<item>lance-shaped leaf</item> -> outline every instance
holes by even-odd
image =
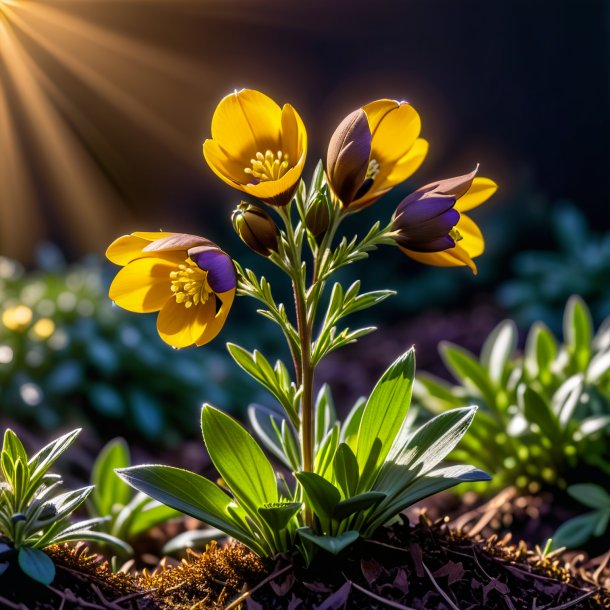
[[[202,408],[201,424],[204,441],[213,463],[239,503],[254,517],[258,516],[258,507],[278,503],[278,494],[274,469],[260,447],[248,432],[232,418],[207,404]]]
[[[303,471],[294,474],[303,488],[305,494],[314,512],[322,522],[323,526],[328,524],[334,509],[341,499],[340,491],[331,483],[322,477],[312,472]]]
[[[221,530],[258,552],[262,551],[261,547],[254,539],[249,531],[231,515],[228,509],[233,502],[232,498],[223,491],[215,484],[197,474],[178,468],[159,465],[142,465],[119,470],[118,474],[128,484],[158,501]]]
[[[377,440],[380,446],[373,471],[382,465],[386,458],[407,414],[410,405],[415,367],[415,358],[413,347],[396,360],[383,375],[376,385],[368,400],[363,413],[359,428],[357,446],[355,453],[362,473]]]

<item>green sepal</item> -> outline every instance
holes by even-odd
[[[310,542],[331,554],[337,555],[358,540],[360,533],[356,531],[347,531],[337,536],[315,535],[309,527],[298,528],[297,532],[301,538]]]
[[[270,505],[259,507],[258,512],[259,514],[270,527],[275,531],[280,531],[284,529],[292,518],[298,513],[302,506],[302,502],[293,502],[291,503],[279,503],[275,505]]]

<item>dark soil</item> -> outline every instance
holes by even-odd
[[[537,608],[555,609],[576,608],[582,610],[597,608],[610,608],[610,575],[603,565],[594,576],[575,564],[570,568],[551,555],[545,558],[539,553],[528,551],[525,545],[512,546],[495,538],[486,541],[469,537],[450,529],[440,521],[433,524],[424,518],[417,526],[399,525],[380,531],[375,540],[363,540],[339,558],[320,556],[309,570],[282,560],[276,566],[278,577],[252,593],[246,602],[248,610],[302,609],[335,610],[342,608],[370,610],[393,608],[408,610],[443,610],[498,609],[515,610]]]
[[[470,537],[448,527],[445,521],[432,522],[423,516],[417,525],[399,524],[380,530],[374,539],[362,540],[337,558],[320,553],[311,567],[307,570],[298,559],[281,558],[267,565],[239,544],[220,548],[213,544],[202,554],[191,553],[180,565],[169,566],[162,562],[155,571],[134,574],[112,573],[107,563],[97,556],[90,555],[83,546],[51,548],[50,553],[57,566],[57,578],[50,588],[38,585],[13,568],[0,579],[0,608],[23,610],[63,609],[158,610],[210,610],[245,608],[251,610],[415,609],[419,610],[524,609],[610,609],[610,555],[586,562],[583,556],[572,558],[569,565],[553,554],[544,557],[540,551],[531,551],[523,544],[515,546],[494,537],[488,540]]]

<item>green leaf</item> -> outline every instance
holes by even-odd
[[[129,529],[129,535],[134,537],[151,529],[156,526],[178,518],[182,515],[180,512],[170,507],[152,500],[149,500],[141,509],[136,512],[131,521]]]
[[[30,476],[30,485],[29,487],[30,493],[37,487],[39,482],[45,474],[55,462],[72,444],[75,441],[81,430],[77,429],[55,440],[44,447],[29,460],[28,465]]]
[[[574,358],[578,371],[584,371],[591,355],[591,345],[593,333],[593,325],[590,313],[584,301],[578,295],[572,295],[568,301],[564,315],[564,339],[568,348],[570,355]]]
[[[257,443],[247,431],[232,418],[207,404],[202,408],[201,424],[205,445],[216,468],[238,501],[252,514],[257,515],[258,507],[279,502],[274,469]]]
[[[369,537],[379,527],[411,505],[432,495],[443,491],[463,482],[490,481],[491,477],[486,473],[471,466],[461,465],[445,467],[433,470],[424,476],[414,480],[405,488],[395,493],[388,490],[387,498],[381,502],[368,518],[363,535]],[[402,467],[396,464],[389,464],[388,466],[399,471]]]
[[[458,381],[478,394],[486,403],[490,410],[497,410],[496,394],[491,380],[486,370],[482,367],[471,353],[460,347],[443,341],[439,346],[442,359],[447,367],[452,373]]]
[[[107,443],[98,456],[93,466],[91,481],[95,487],[91,497],[97,514],[102,516],[111,515],[114,506],[125,506],[130,500],[132,493],[128,486],[116,475],[115,469],[124,468],[130,466],[130,457],[128,445],[124,439],[116,438]]]
[[[296,531],[302,538],[310,542],[324,550],[334,555],[338,555],[342,551],[357,541],[360,536],[359,532],[355,531],[347,531],[338,536],[321,536],[313,534],[310,528],[300,528]]]
[[[339,502],[333,510],[332,517],[339,522],[356,513],[369,508],[380,502],[387,497],[385,493],[372,491],[361,493],[362,494],[355,495]]]
[[[487,338],[482,348],[481,355],[481,362],[486,368],[491,380],[496,386],[500,386],[505,378],[510,359],[517,345],[517,329],[515,323],[511,320],[505,320],[496,326]]]
[[[158,501],[221,530],[258,552],[263,551],[248,531],[228,512],[228,508],[233,502],[232,498],[212,482],[194,473],[174,467],[155,465],[142,465],[119,470],[118,474],[128,484]]]
[[[592,416],[584,419],[580,424],[578,429],[579,433],[586,437],[596,434],[605,429],[610,430],[610,415],[601,415],[599,416]]]
[[[593,533],[594,536],[598,537],[603,535],[608,527],[608,523],[610,522],[610,507],[599,511],[600,514],[598,522]]]
[[[248,406],[247,412],[249,421],[256,435],[268,450],[277,458],[290,468],[292,465],[286,454],[282,444],[281,435],[279,429],[285,418],[276,409],[258,404],[252,404]]]
[[[30,547],[20,547],[18,555],[18,562],[23,572],[36,581],[47,586],[51,584],[54,580],[56,571],[52,560],[42,551],[38,549]]]
[[[459,409],[452,409],[436,416],[424,424],[414,432],[405,445],[397,454],[394,461],[386,463],[382,469],[374,488],[389,494],[395,494],[398,490],[403,489],[415,479],[424,475],[434,468],[453,450],[469,428],[477,411],[477,407],[472,406]]]
[[[341,495],[338,489],[331,483],[319,475],[312,472],[303,471],[295,473],[296,478],[302,486],[309,503],[315,513],[321,520],[326,521],[330,518],[335,507],[341,501]]]
[[[587,369],[586,376],[587,383],[596,384],[610,371],[610,349],[603,352],[601,352],[595,355],[591,360]]]
[[[331,478],[332,475],[328,474],[333,462],[336,451],[339,441],[340,432],[338,423],[337,422],[327,434],[317,449],[314,460],[314,471],[322,477]]]
[[[356,443],[358,431],[364,410],[366,406],[366,398],[360,397],[355,403],[350,410],[342,425],[340,439],[342,442],[346,442],[354,451]]]
[[[301,468],[301,454],[291,423],[285,419],[281,423],[281,428],[279,432],[282,447],[289,466],[293,470],[297,470]],[[274,421],[272,425],[276,425]]]
[[[204,550],[209,543],[224,536],[223,532],[214,528],[204,528],[206,529],[191,530],[185,531],[172,538],[162,547],[162,555],[171,555],[187,549],[195,549]]]
[[[372,469],[373,473],[383,463],[402,425],[410,405],[415,367],[414,349],[410,349],[393,363],[383,375],[374,388],[366,404],[359,427],[357,445],[355,453],[362,472],[377,440],[380,444],[379,453]]]
[[[14,464],[19,457],[24,464],[28,464],[28,459],[27,454],[23,445],[15,433],[10,429],[5,430],[2,451],[7,452]]]
[[[463,399],[456,397],[451,390],[453,386],[445,381],[426,373],[419,373],[414,383],[414,396],[430,410],[435,413],[439,413],[463,405]]]
[[[572,548],[580,548],[592,536],[600,517],[599,511],[594,511],[578,516],[567,521],[560,526],[555,533],[552,539],[554,548],[559,548],[563,547]]]
[[[561,437],[561,431],[559,421],[549,403],[537,392],[531,387],[523,384],[518,387],[517,397],[519,405],[522,410],[525,417],[530,423],[536,424],[539,428],[542,434],[551,440],[559,441]]]
[[[134,554],[134,549],[127,543],[119,538],[105,532],[95,531],[84,529],[78,530],[76,529],[68,533],[64,532],[60,533],[51,540],[50,544],[59,544],[80,541],[91,541],[112,546],[117,550],[126,555],[131,556]]]
[[[330,387],[326,382],[320,389],[316,401],[315,411],[316,415],[315,430],[315,440],[316,446],[318,446],[336,421],[336,415]]]
[[[346,443],[340,443],[335,454],[333,466],[335,478],[345,497],[348,498],[354,495],[358,489],[359,475],[359,469],[357,459],[354,453]]]
[[[589,483],[572,485],[567,488],[568,494],[587,507],[595,509],[610,508],[610,495],[599,485]]]
[[[558,419],[561,427],[565,429],[572,423],[574,413],[580,401],[583,390],[583,380],[581,374],[577,374],[565,380],[552,396],[551,403],[551,409]]]
[[[259,514],[264,520],[274,531],[278,532],[286,528],[289,521],[298,513],[302,506],[301,502],[287,502],[273,505],[263,506],[258,509]]]
[[[532,327],[527,338],[525,350],[525,365],[529,375],[533,378],[540,376],[550,375],[551,370],[551,366],[557,357],[558,348],[556,340],[548,328],[541,322],[536,322]]]

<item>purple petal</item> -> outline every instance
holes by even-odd
[[[410,243],[405,247],[416,252],[440,252],[455,247],[456,243],[451,237],[447,235],[440,238],[419,244]]]
[[[396,217],[401,215],[401,219],[397,222],[407,223],[412,226],[432,219],[447,212],[455,205],[456,199],[451,196],[415,192],[407,197],[397,206]]]
[[[207,280],[211,288],[217,293],[222,293],[234,289],[237,284],[237,277],[235,267],[230,257],[224,252],[218,248],[206,246],[201,246],[188,250],[189,257],[203,270],[208,272]]]

